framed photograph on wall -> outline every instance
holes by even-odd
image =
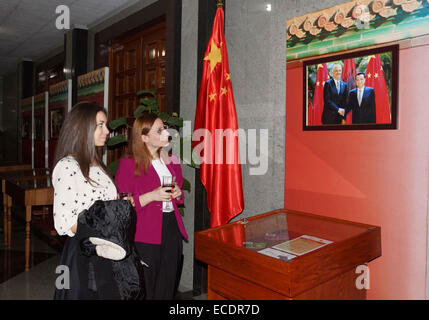
[[[303,67],[304,92],[303,97],[303,130],[338,130],[397,129],[398,61],[399,45],[364,50],[305,61]]]
[[[44,139],[44,127],[43,122],[44,124],[44,119],[43,115],[38,115],[34,117],[35,131],[35,140],[38,141],[43,141]]]
[[[22,121],[21,138],[24,139],[31,139],[31,117],[24,117],[23,116]]]
[[[59,109],[55,109],[50,111],[50,139],[58,139],[60,130],[62,126],[64,119],[64,110],[65,109],[61,108]]]

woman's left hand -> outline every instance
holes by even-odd
[[[130,201],[131,204],[134,208],[135,206],[135,202],[132,196],[130,197],[126,197],[122,200],[126,200]]]
[[[182,192],[179,186],[176,181],[175,186],[172,190],[171,198],[174,199],[180,200],[182,195]]]

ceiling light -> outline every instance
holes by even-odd
[[[271,4],[266,4],[266,8],[265,6],[266,11],[271,12],[272,7]]]

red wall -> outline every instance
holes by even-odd
[[[429,111],[427,78],[429,74],[429,63],[424,63],[429,55],[429,45],[399,50],[399,130],[327,131],[302,132],[302,67],[291,68],[287,70],[285,182],[285,208],[314,213],[337,218],[381,226],[382,240],[382,256],[369,264],[370,272],[370,288],[368,292],[368,299],[425,299],[429,182]]]

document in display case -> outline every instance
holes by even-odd
[[[208,264],[208,299],[366,299],[366,290],[357,284],[362,273],[357,272],[357,268],[381,256],[381,227],[283,209],[279,209],[222,226],[205,230],[195,233],[195,253],[196,259]]]

